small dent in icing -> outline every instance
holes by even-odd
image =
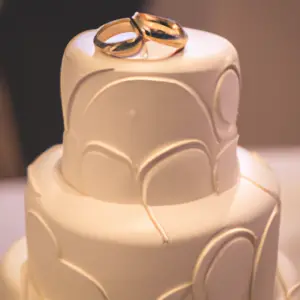
[[[228,141],[218,153],[216,157],[214,166],[213,171],[214,184],[216,192],[219,194],[233,187],[237,183],[239,174],[239,167],[236,152],[237,145],[239,137],[238,135],[232,139]]]
[[[137,115],[137,111],[134,109],[130,109],[128,113],[131,118],[135,118]]]

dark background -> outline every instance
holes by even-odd
[[[248,148],[275,148],[280,149],[300,146],[300,0],[251,1],[229,0],[152,0],[145,1],[135,0],[56,0],[0,0],[0,5],[4,1],[4,5],[0,9],[0,128],[0,177],[24,175],[27,165],[38,155],[54,144],[60,143],[63,130],[59,86],[60,66],[64,49],[70,39],[80,32],[97,27],[106,22],[121,17],[128,17],[136,11],[143,11],[175,19],[184,26],[200,29],[219,34],[231,41],[238,51],[242,74],[242,89],[238,121],[240,137],[239,144]]]
[[[128,0],[124,1],[112,0],[103,1],[99,0],[53,0],[49,1],[43,0],[32,1],[17,0],[8,0],[3,3],[0,15],[0,66],[1,74],[9,88],[10,96],[17,123],[17,130],[20,138],[21,150],[25,167],[39,154],[52,145],[61,142],[63,127],[61,111],[59,77],[61,61],[65,47],[72,37],[85,30],[98,27],[102,24],[117,18],[131,16],[136,11],[141,9],[146,3],[140,0]]]

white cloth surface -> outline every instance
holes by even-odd
[[[0,259],[5,252],[10,246],[14,241],[22,237],[25,233],[25,229],[24,202],[24,195],[25,179],[9,179],[5,180],[0,180]]]

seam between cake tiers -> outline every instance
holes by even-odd
[[[150,219],[156,228],[160,233],[163,239],[163,243],[169,243],[169,238],[163,227],[159,223],[155,217],[151,208],[147,204],[147,185],[145,185],[145,179],[147,175],[153,168],[156,164],[163,160],[170,155],[177,153],[178,150],[194,148],[204,150],[204,151],[208,158],[211,169],[212,167],[212,161],[207,145],[203,142],[199,140],[186,140],[180,141],[169,145],[165,148],[158,150],[156,155],[152,152],[142,163],[139,168],[137,175],[137,179],[141,186],[142,198],[143,203],[146,210]],[[212,179],[212,185],[213,183],[213,177]]]
[[[31,175],[33,167],[31,166],[28,167],[28,171],[27,174],[28,172],[27,178],[28,176],[28,181],[29,185],[25,188],[28,190],[31,185],[33,191],[36,195],[36,196],[40,198],[41,196],[41,194],[37,187],[38,186],[35,181],[34,176]]]
[[[241,173],[241,178],[245,179],[247,181],[255,186],[259,189],[271,196],[276,202],[277,205],[279,210],[281,209],[281,204],[279,195],[274,192],[273,192],[259,184],[255,181],[247,176]]]
[[[62,171],[61,163],[62,161],[62,157],[60,157],[57,161],[54,166],[54,173],[56,177],[57,175],[57,180],[59,180],[65,184],[67,188],[71,190],[71,192],[75,194],[75,196],[79,196],[90,197],[90,196],[86,194],[82,191],[77,190],[75,186],[66,179],[64,177]]]
[[[215,161],[213,167],[213,183],[215,191],[218,194],[220,194],[218,181],[217,178],[217,173],[219,160],[222,155],[230,146],[236,142],[236,144],[239,138],[239,135],[237,134],[234,138],[228,141],[221,150],[217,153]]]
[[[146,189],[145,191],[144,185],[140,185],[142,196],[142,203],[148,216],[150,220],[161,236],[163,241],[163,244],[169,244],[169,238],[165,230],[162,226],[158,221],[155,216],[151,208],[152,207],[149,207],[147,203],[145,193],[146,195]]]
[[[97,151],[99,147],[104,153],[106,152],[109,156],[113,155],[113,157],[126,163],[133,174],[140,187],[140,189],[142,197],[142,205],[143,205],[148,216],[151,222],[161,236],[163,240],[163,243],[169,243],[169,239],[165,231],[161,225],[156,218],[153,212],[149,206],[147,204],[146,198],[146,194],[144,190],[143,181],[142,183],[139,177],[139,173],[136,173],[135,168],[133,168],[133,163],[131,159],[123,153],[107,144],[103,143],[99,141],[95,141],[86,145],[82,154],[83,155],[88,152],[94,150],[95,147]],[[89,150],[90,147],[93,150]]]
[[[163,227],[156,218],[151,208],[143,200],[142,205],[143,205],[148,216],[151,222],[157,231],[158,231],[162,238],[164,244],[165,243],[169,243],[169,238],[164,228]],[[65,181],[63,177],[62,176],[59,166],[60,166],[60,160],[56,163],[57,167],[54,169],[56,170],[55,174],[61,179],[59,180],[63,180],[65,184],[67,184],[72,191],[74,192],[78,192],[76,188],[71,186],[69,182]],[[190,140],[192,141],[187,141],[193,143],[195,142],[198,143],[198,141],[196,141]],[[200,144],[202,145],[200,140],[199,142]],[[144,192],[144,198],[145,196],[145,190]],[[29,175],[30,179],[32,176]],[[86,195],[84,196],[91,197],[87,195]],[[143,196],[143,192],[141,190],[142,194]],[[42,204],[41,202],[41,206],[43,206]],[[206,146],[204,145],[203,145],[204,147]]]
[[[154,228],[158,231],[161,236],[163,240],[163,243],[169,243],[169,239],[165,231],[161,225],[159,223],[150,207],[148,206],[146,202],[142,200],[142,204],[149,218],[151,223],[153,224]],[[61,173],[61,171],[58,167],[60,164],[61,159],[60,158],[56,165],[57,166],[56,171],[56,175],[66,184],[73,190],[77,192],[79,192],[78,190],[67,181],[64,179]],[[128,161],[126,156],[124,159],[128,163],[130,167],[132,166],[130,162],[131,162],[129,158]],[[90,196],[83,193],[81,194],[85,196],[87,197],[91,197]],[[141,187],[140,187],[142,196],[143,191]],[[118,156],[119,152],[114,153]],[[123,158],[123,157],[124,156],[120,157]]]
[[[147,186],[144,185],[142,181],[138,180],[140,190],[142,198],[142,204],[151,222],[156,229],[158,231],[162,238],[163,244],[169,244],[169,238],[165,230],[160,223],[156,218],[151,208],[147,203],[147,199],[146,194],[147,190]]]
[[[128,168],[132,168],[133,164],[132,160],[126,154],[111,146],[110,145],[98,140],[95,140],[85,144],[83,152],[81,154],[82,157],[86,155],[86,154],[90,152],[94,152],[98,153],[98,150],[102,150],[100,152],[104,154],[104,155],[111,156],[115,159],[120,160],[118,161],[124,162],[130,167]]]
[[[162,226],[158,221],[155,216],[152,210],[147,204],[146,196],[147,186],[143,185],[146,174],[153,168],[154,164],[155,165],[166,158],[166,155],[175,153],[181,149],[199,148],[207,154],[211,169],[212,167],[212,161],[207,145],[201,141],[197,140],[186,140],[171,144],[164,148],[157,151],[153,152],[144,160],[134,174],[140,186],[142,198],[142,202],[145,209],[150,220],[154,226],[159,232],[162,237],[164,243],[169,243],[169,239],[166,232]],[[83,155],[88,152],[88,148],[98,147],[108,153],[113,155],[119,160],[125,161],[131,170],[133,163],[130,158],[118,150],[113,148],[109,145],[96,141],[88,144],[84,148]],[[212,183],[214,188],[213,173],[212,175]],[[155,152],[158,154],[155,156]]]
[[[188,139],[184,140],[178,141],[164,147],[154,151],[148,155],[148,157],[141,163],[139,167],[137,176],[139,181],[144,181],[147,174],[152,168],[153,166],[162,161],[166,158],[182,150],[193,149],[199,149],[205,152],[208,158],[211,169],[212,167],[212,159],[209,150],[207,146],[203,141],[195,139]]]

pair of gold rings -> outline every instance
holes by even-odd
[[[146,41],[154,41],[174,48],[175,50],[168,56],[171,56],[180,51],[185,47],[188,38],[187,35],[180,24],[170,19],[160,17],[148,14],[136,12],[131,18],[123,18],[107,23],[100,27],[94,38],[94,44],[104,53],[113,57],[122,58],[130,57],[146,51],[145,47]],[[126,32],[133,32],[136,37],[124,41],[108,43],[107,40],[114,36]]]

